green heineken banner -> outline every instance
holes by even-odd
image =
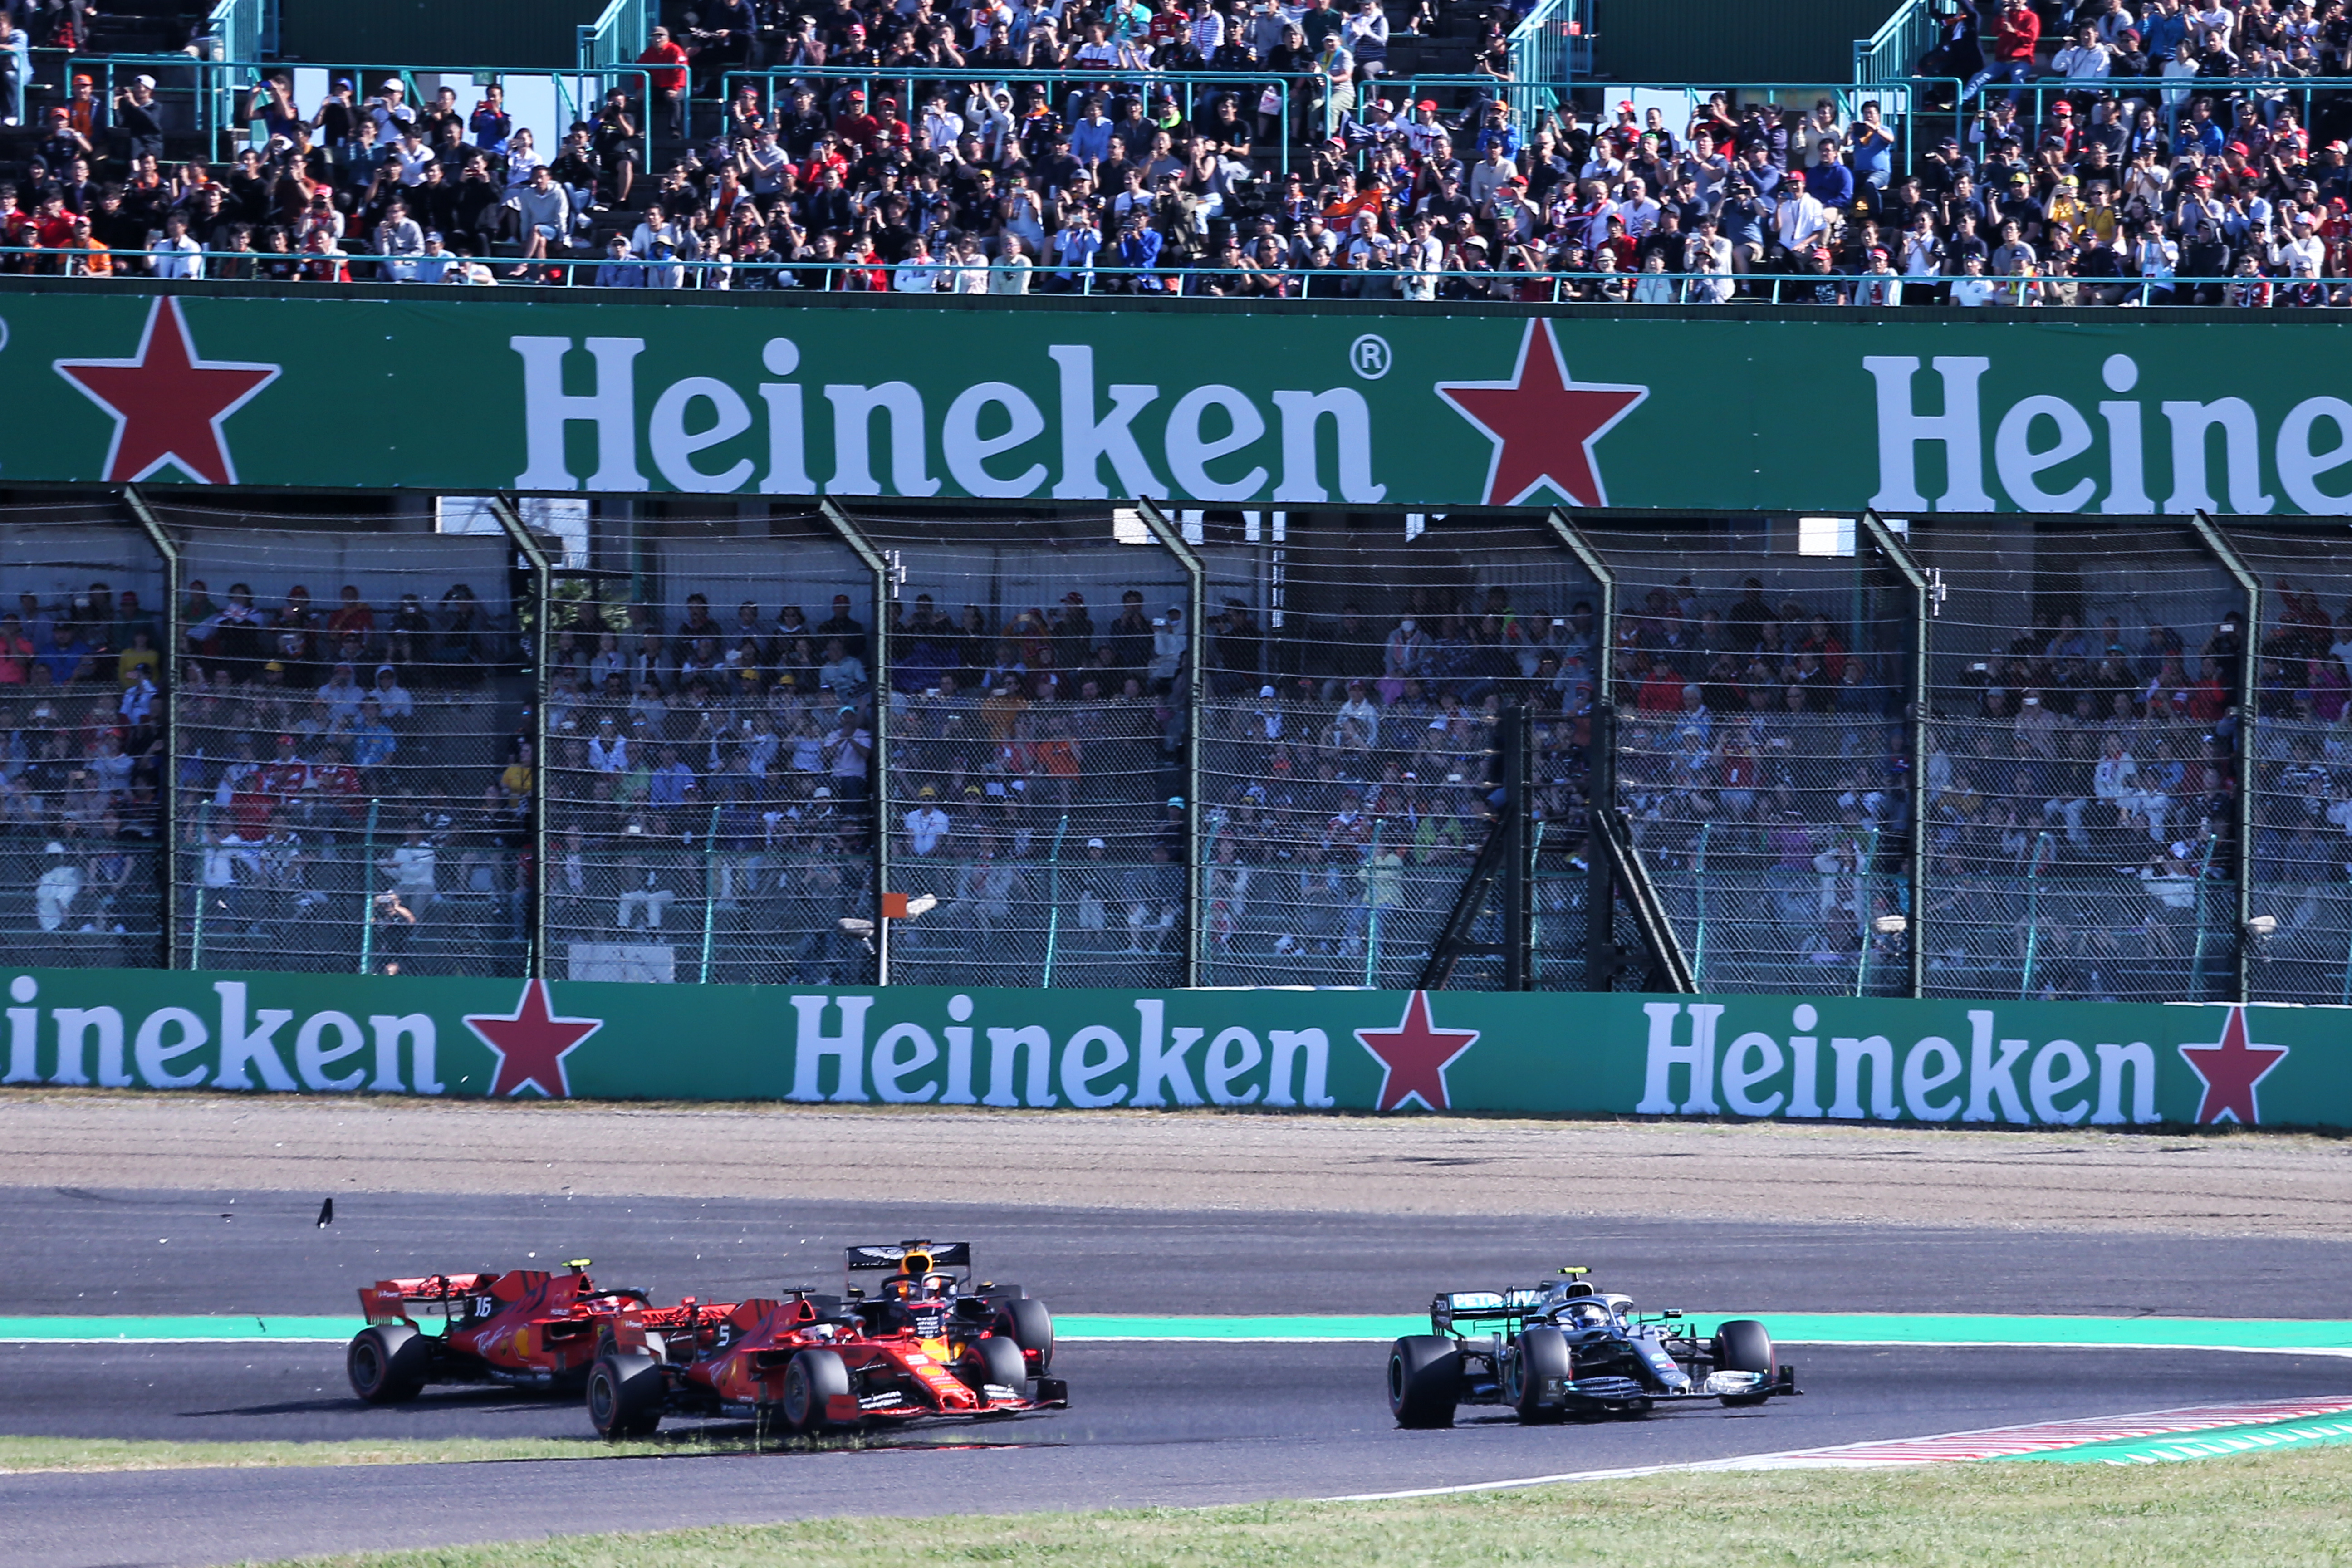
[[[163,972],[42,971],[9,978],[5,1083],[432,1096],[740,1100],[1051,1108],[1244,1106],[1372,1112],[1586,1113],[2035,1125],[2235,1124],[2352,1127],[2352,1051],[2341,1011],[2288,1007],[1580,995],[1566,1009],[1559,995],[1274,990],[1125,992],[697,986],[685,1010],[674,987],[608,984]]]
[[[1291,304],[1268,311],[851,303],[692,294],[619,303],[417,289],[381,296],[255,297],[53,283],[0,293],[0,480],[1056,500],[1148,497],[1189,504],[1551,505],[1738,511],[2352,514],[2352,406],[2345,321],[2330,312],[2273,313],[2241,324],[2108,311],[2097,322],[1958,311],[1937,318],[1671,310],[1613,317],[1422,309],[1375,313]]]

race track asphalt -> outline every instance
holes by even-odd
[[[350,1195],[320,1230],[316,1202],[289,1195],[0,1189],[0,1315],[352,1312],[356,1285],[383,1275],[594,1258],[604,1282],[711,1297],[837,1279],[840,1245],[919,1236],[974,1241],[984,1275],[1020,1281],[1062,1311],[1152,1314],[1412,1313],[1435,1290],[1529,1281],[1569,1261],[1649,1303],[1782,1310],[1983,1311],[2091,1315],[2338,1317],[2352,1243],[1576,1217],[1542,1221],[1223,1212],[1159,1215],[905,1205]],[[1055,1366],[1073,1386],[1069,1413],[985,1429],[948,1430],[856,1451],[642,1460],[0,1476],[0,1565],[202,1564],[310,1552],[848,1513],[906,1514],[1217,1502],[1369,1491],[1695,1459],[2215,1401],[2352,1392],[2352,1360],[2320,1356],[2143,1351],[1840,1346],[1790,1349],[1808,1395],[1745,1413],[1702,1406],[1622,1424],[1531,1429],[1470,1413],[1454,1432],[1397,1432],[1381,1399],[1382,1345],[1214,1343],[1066,1343]],[[257,1344],[0,1344],[0,1433],[226,1439],[584,1434],[579,1405],[481,1390],[436,1391],[404,1409],[369,1410],[349,1398],[335,1345]]]

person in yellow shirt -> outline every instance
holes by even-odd
[[[2095,181],[2088,187],[2086,203],[2077,222],[2078,233],[2095,234],[2101,244],[2113,245],[2117,229],[2119,216],[2113,205],[2113,191],[2105,182]]]
[[[2067,174],[2061,177],[2043,204],[2042,215],[2045,226],[2063,222],[2072,229],[2080,230],[2084,226],[2084,216],[2089,210],[2082,199],[2077,175]]]
[[[149,632],[142,628],[132,631],[131,645],[117,656],[117,678],[120,686],[127,689],[134,683],[142,671],[150,680],[161,682],[161,659],[159,651],[152,647]]]

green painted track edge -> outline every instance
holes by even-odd
[[[2352,1444],[2352,1419],[2320,1416],[2137,1438],[2118,1439],[2037,1453],[2006,1456],[1979,1462],[1991,1463],[2036,1462],[2127,1464],[2164,1463],[2331,1445]]]

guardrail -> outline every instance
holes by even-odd
[[[2352,279],[2327,277],[2299,281],[2270,275],[1986,276],[1981,300],[1953,304],[1948,291],[1963,279],[1860,273],[1712,272],[1260,267],[1208,264],[1131,266],[1037,259],[1020,268],[997,268],[987,259],[937,258],[916,264],[856,260],[547,257],[463,252],[386,254],[370,249],[260,251],[0,247],[0,271],[69,277],[109,277],[117,259],[160,259],[172,268],[163,280],[554,284],[559,286],[894,293],[1142,295],[1286,300],[1470,299],[1522,303],[1613,303],[1658,306],[1765,303],[1878,307],[1948,303],[1955,309],[2116,306],[2352,307]],[[348,277],[352,265],[378,269],[373,279]],[[346,276],[310,277],[322,269]]]
[[[88,56],[70,58],[68,72],[90,74],[100,102],[110,107],[118,89],[136,75],[152,76],[167,118],[207,140],[209,159],[222,161],[245,145],[266,149],[268,141],[257,111],[257,90],[264,79],[278,76],[294,80],[296,101],[314,105],[324,99],[333,78],[348,77],[360,86],[359,100],[363,102],[384,79],[399,80],[407,100],[421,110],[445,84],[465,94],[490,85],[500,86],[516,125],[531,129],[535,142],[551,153],[574,121],[592,118],[605,93],[618,86],[642,105],[649,87],[649,71],[637,66],[603,67],[592,71],[477,70],[469,67],[216,61],[176,54],[164,56]]]
[[[1895,12],[1868,38],[1854,41],[1854,84],[1874,86],[1907,78],[1937,36],[1937,22],[1924,0],[1904,0]]]
[[[219,59],[235,63],[263,59],[269,51],[267,37],[267,13],[263,0],[219,0],[208,15],[208,35],[216,41]]]
[[[577,29],[578,68],[584,72],[635,64],[648,44],[654,12],[650,0],[611,0],[593,24],[582,24]]]

